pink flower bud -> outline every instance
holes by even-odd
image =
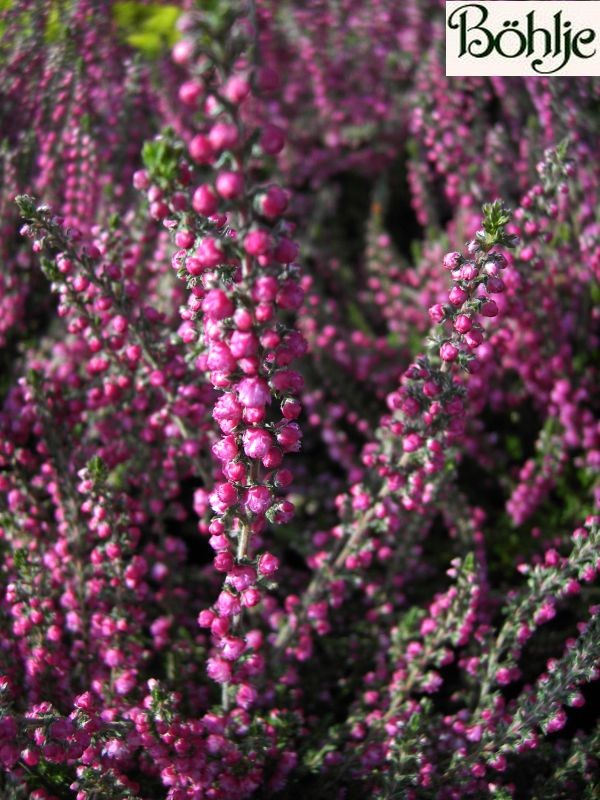
[[[274,447],[269,450],[269,452],[263,457],[262,462],[266,469],[272,469],[278,467],[282,463],[283,457],[282,451],[278,448]]]
[[[232,636],[225,636],[220,642],[222,657],[228,661],[236,661],[241,656],[245,649],[245,644],[242,639]]]
[[[277,295],[276,302],[279,307],[286,310],[296,310],[301,307],[304,297],[304,291],[295,280],[288,280],[283,283]]]
[[[503,686],[507,685],[512,681],[511,672],[507,667],[502,667],[497,670],[496,675],[496,680],[499,685]]]
[[[299,249],[297,244],[290,240],[285,238],[281,238],[278,243],[273,252],[273,258],[278,262],[284,264],[292,263],[298,256]]]
[[[288,204],[288,198],[286,192],[278,186],[271,186],[264,195],[260,196],[258,200],[258,207],[261,213],[266,217],[270,219],[275,219],[283,214]]]
[[[498,312],[498,306],[493,300],[489,300],[483,304],[480,310],[480,314],[487,317],[493,317],[497,316]]]
[[[185,81],[180,87],[178,94],[180,101],[185,105],[191,108],[197,107],[198,101],[203,91],[203,88],[201,84],[195,81]]]
[[[502,772],[506,770],[507,766],[507,761],[505,755],[499,755],[488,762],[490,766],[497,771]]]
[[[249,331],[253,326],[253,321],[251,312],[247,309],[243,308],[237,308],[234,314],[234,321],[237,328],[241,331]]]
[[[216,485],[215,489],[220,500],[230,506],[237,502],[237,489],[229,483],[222,483]]]
[[[150,182],[149,176],[145,170],[139,170],[134,173],[133,178],[133,184],[135,189],[143,191],[149,188]]]
[[[423,442],[421,437],[415,433],[411,433],[404,437],[403,442],[403,448],[404,452],[408,453],[413,452],[421,447]]]
[[[223,467],[223,471],[226,478],[233,482],[246,483],[246,468],[242,462],[228,462]]]
[[[149,211],[151,217],[155,220],[159,221],[165,219],[169,213],[169,209],[167,205],[164,201],[157,201],[150,204]]]
[[[273,276],[260,276],[254,283],[252,290],[252,299],[260,303],[265,303],[273,301],[277,295],[278,285],[277,279]]]
[[[296,422],[291,422],[277,432],[277,441],[282,448],[284,452],[297,452],[300,448],[300,442],[302,435],[299,427]]]
[[[216,152],[231,149],[235,147],[238,141],[238,132],[237,128],[234,124],[222,122],[217,122],[210,131],[208,137],[211,145]]]
[[[264,421],[265,417],[265,411],[264,406],[248,406],[244,408],[243,415],[244,420],[250,424],[257,424]],[[249,359],[244,359],[239,362],[242,365],[251,360]],[[252,371],[256,373],[256,370]]]
[[[122,696],[127,694],[132,691],[136,684],[136,680],[137,674],[135,670],[125,670],[114,682],[114,689],[117,694]]]
[[[477,347],[482,344],[483,340],[483,335],[480,329],[473,329],[467,333],[464,340],[467,345],[471,350]]]
[[[487,279],[486,286],[487,291],[491,294],[497,293],[501,293],[505,291],[505,285],[503,281],[499,278],[492,276]]]
[[[275,484],[283,488],[286,488],[290,486],[293,480],[293,473],[288,469],[281,469],[276,473],[275,478]]]
[[[183,65],[189,63],[193,55],[194,49],[194,43],[188,39],[182,39],[175,44],[172,50],[171,55],[174,62],[179,65]]]
[[[467,315],[461,314],[456,317],[454,321],[454,327],[459,333],[464,334],[471,330],[472,326],[472,321]]]
[[[467,293],[463,289],[458,286],[453,286],[448,295],[448,298],[451,303],[456,306],[460,306],[464,304],[468,297]]]
[[[255,607],[260,602],[261,596],[259,589],[254,587],[250,587],[242,593],[241,597],[241,601],[243,606],[249,608]]]
[[[297,419],[301,412],[302,407],[299,401],[291,398],[288,398],[282,403],[281,408],[282,416],[288,420],[293,420]]]
[[[238,449],[235,437],[231,435],[224,437],[212,446],[212,452],[220,461],[233,460],[238,454]]]
[[[177,247],[185,249],[190,249],[193,245],[195,240],[195,236],[191,231],[185,230],[181,230],[176,233],[175,238],[175,243]]]
[[[273,306],[268,303],[260,303],[255,310],[255,314],[256,318],[259,323],[264,323],[269,321],[273,316]]]
[[[214,157],[214,153],[213,148],[208,137],[201,134],[198,134],[192,138],[189,144],[189,153],[192,160],[199,164],[210,164]]]
[[[268,232],[264,230],[253,230],[244,238],[244,248],[247,253],[254,256],[262,255],[268,252],[271,242],[271,238]]]
[[[202,303],[202,310],[210,320],[218,321],[232,316],[234,309],[233,301],[221,289],[213,289],[208,292]]]
[[[564,710],[560,709],[551,717],[546,724],[546,733],[551,734],[556,732],[562,729],[566,724],[567,720],[567,716]]]
[[[251,428],[246,431],[243,436],[243,446],[245,454],[250,458],[262,459],[269,451],[273,444],[272,436],[263,428]]]
[[[271,379],[271,386],[277,391],[284,393],[299,394],[304,385],[304,378],[297,372],[290,369],[282,369],[275,373],[274,374]]]
[[[242,566],[236,565],[231,571],[226,580],[239,592],[242,592],[256,583],[256,572],[252,566]]]
[[[440,356],[443,361],[451,362],[455,360],[458,356],[459,351],[452,343],[448,342],[444,342],[440,348]]]
[[[428,313],[430,318],[435,324],[439,324],[443,321],[445,317],[445,313],[444,308],[442,304],[437,303],[432,306],[428,309]]]
[[[229,553],[222,551],[219,553],[217,553],[213,560],[213,564],[215,569],[219,572],[229,572],[232,568],[234,564],[233,556]]]
[[[470,262],[463,266],[460,270],[460,279],[467,281],[471,281],[475,279],[478,274],[478,270],[475,264]]]
[[[241,608],[240,601],[238,597],[225,590],[223,590],[219,595],[215,607],[220,617],[228,617],[236,615],[240,612]]]
[[[203,268],[210,269],[218,266],[224,262],[224,254],[220,242],[216,239],[212,237],[204,237],[199,244],[195,256]]]
[[[269,388],[265,381],[261,378],[247,378],[240,381],[237,387],[238,398],[242,404],[246,407],[260,408],[270,401],[271,395]]]
[[[260,574],[267,576],[273,575],[279,568],[279,561],[277,557],[270,553],[266,552],[259,557],[258,568]]]
[[[274,516],[274,519],[277,524],[287,524],[293,517],[295,509],[294,505],[289,501],[285,500],[278,503]]]
[[[272,503],[272,495],[268,488],[264,486],[256,486],[248,489],[246,503],[249,510],[256,514],[264,514],[268,509]]]
[[[209,370],[220,372],[229,373],[235,370],[236,366],[236,360],[231,353],[227,345],[223,342],[213,341],[210,345],[207,356],[206,365]]]
[[[223,92],[224,96],[233,104],[239,104],[250,94],[250,86],[246,78],[241,75],[232,75],[227,81],[224,87]]]
[[[438,384],[433,381],[429,380],[423,384],[423,392],[427,398],[431,398],[435,397],[441,392],[441,388]]]
[[[27,748],[21,751],[21,758],[26,765],[30,767],[36,766],[39,762],[39,755],[37,751],[31,748]]]
[[[207,673],[210,678],[219,683],[227,683],[231,678],[231,667],[228,662],[221,658],[209,658],[207,661]]]
[[[234,330],[229,340],[229,346],[232,353],[237,359],[250,357],[256,354],[258,349],[258,343],[255,335],[251,332],[246,332],[238,330]]]
[[[451,270],[456,269],[459,265],[462,259],[461,253],[457,252],[450,252],[444,256],[443,263],[444,269]]]
[[[244,181],[241,173],[225,171],[218,174],[215,185],[218,193],[225,199],[233,200],[237,198],[242,194],[244,187]]]
[[[218,202],[217,197],[211,186],[207,184],[202,184],[194,192],[192,200],[192,206],[197,213],[208,217],[215,213],[218,207]]]
[[[242,418],[242,406],[232,394],[228,393],[218,398],[213,409],[213,416],[215,420],[220,423],[225,422],[230,422],[235,427]],[[228,433],[231,431],[223,431]]]
[[[255,703],[258,696],[257,692],[253,687],[248,684],[241,684],[236,693],[236,704],[243,709],[248,709]]]
[[[261,133],[259,141],[260,146],[265,153],[269,155],[276,155],[283,149],[285,142],[285,134],[283,130],[274,124],[266,124]]]

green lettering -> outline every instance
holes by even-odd
[[[587,55],[581,52],[579,45],[580,39],[583,45],[590,44],[596,39],[596,32],[591,29],[584,29],[578,32],[573,39],[572,46],[573,53],[578,57],[586,59],[592,57],[598,51],[595,49]],[[587,34],[587,38],[581,38],[586,34]]]
[[[480,58],[488,56],[494,50],[494,39],[492,34],[483,25],[488,17],[488,10],[483,6],[476,4],[469,3],[459,7],[452,13],[448,19],[448,25],[452,30],[460,29],[460,48],[459,57],[464,56],[468,52],[472,57]],[[483,46],[483,40],[475,38],[468,45],[467,40],[467,34],[472,31],[481,31],[487,38],[487,45],[479,54],[473,51],[473,47]],[[474,9],[480,12],[479,20],[474,24],[467,28],[467,18],[469,15],[469,9]]]

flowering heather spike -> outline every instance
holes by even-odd
[[[252,178],[260,163],[253,155],[251,141],[266,130],[246,122],[241,109],[251,101],[260,106],[260,93],[248,91],[235,103],[224,105],[216,119],[200,119],[201,131],[190,141],[189,156],[197,163],[202,144],[203,183],[194,190],[190,208],[189,199],[176,207],[173,200],[179,195],[178,175],[165,169],[177,151],[177,142],[166,135],[146,147],[146,166],[151,183],[149,192],[160,190],[163,204],[170,210],[181,248],[182,269],[178,273],[192,293],[182,316],[191,327],[201,327],[195,367],[219,393],[212,414],[222,436],[212,447],[221,477],[206,497],[214,516],[208,530],[219,530],[215,568],[225,574],[224,587],[214,605],[216,619],[211,623],[214,651],[221,655],[231,629],[241,634],[241,612],[244,605],[257,606],[257,596],[276,569],[265,567],[255,542],[269,524],[289,522],[293,506],[281,496],[277,470],[286,454],[300,451],[301,431],[295,419],[282,412],[296,402],[304,379],[289,366],[306,351],[303,337],[293,327],[293,313],[301,306],[304,294],[298,280],[297,247],[287,234],[285,223],[274,221],[286,208],[272,186],[265,196],[279,202],[276,215],[250,199],[263,186]],[[215,60],[212,80],[207,81],[197,96],[206,100],[225,94],[233,79],[247,78],[247,74]],[[245,649],[229,649],[225,666],[217,655],[210,663],[209,676],[226,685],[243,680],[244,673],[235,667]],[[223,154],[236,169],[220,168]],[[192,162],[186,166],[192,176],[194,167]]]

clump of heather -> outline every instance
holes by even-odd
[[[353,0],[299,4],[263,0],[171,3],[0,2],[1,242],[0,309],[0,794],[8,800],[238,800],[300,796],[424,800],[595,797],[598,791],[600,435],[598,392],[599,247],[598,84],[593,79],[446,78],[443,66],[443,4]]]

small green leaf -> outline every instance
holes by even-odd
[[[66,29],[62,19],[60,4],[56,2],[51,5],[48,15],[44,35],[45,41],[49,44],[57,42],[64,36]]]
[[[42,257],[40,260],[42,270],[47,279],[52,282],[59,281],[61,278],[61,274],[58,269],[53,259],[46,257]]]
[[[87,462],[87,470],[95,486],[99,486],[106,482],[109,472],[108,467],[100,456],[96,455]]]
[[[162,42],[161,37],[156,33],[144,31],[128,35],[126,40],[129,45],[149,56],[157,55],[161,51]]]
[[[176,179],[181,152],[181,146],[172,141],[170,132],[166,131],[162,136],[145,143],[142,149],[142,159],[152,181],[162,186],[166,186],[170,184]]]
[[[182,10],[178,6],[172,5],[151,4],[147,5],[139,2],[120,2],[113,5],[112,12],[113,18],[124,39],[130,46],[151,57],[157,56],[162,50],[173,46],[180,36],[176,24]]]
[[[371,330],[369,325],[358,304],[352,301],[348,303],[347,310],[348,316],[350,321],[354,327],[370,335]]]

